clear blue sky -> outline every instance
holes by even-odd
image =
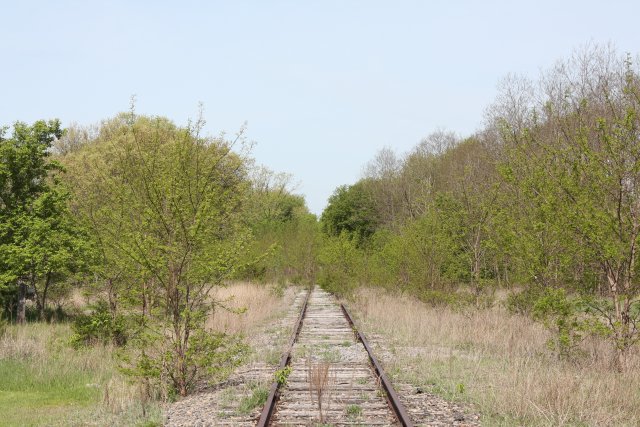
[[[509,72],[534,76],[587,42],[614,43],[620,52],[640,52],[640,2],[634,1],[382,1],[115,1],[0,1],[0,124],[58,117],[64,123],[90,124],[128,109],[130,96],[136,94],[138,113],[164,115],[180,124],[197,115],[198,102],[204,102],[208,133],[235,132],[247,120],[249,138],[258,142],[253,152],[255,159],[273,170],[292,173],[313,212],[320,213],[336,186],[357,181],[364,165],[385,145],[404,153],[436,128],[444,128],[465,136],[481,127],[484,110],[495,98],[497,82]]]

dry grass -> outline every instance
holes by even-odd
[[[329,409],[329,405],[331,401],[331,393],[333,385],[337,382],[337,377],[335,372],[331,376],[330,369],[330,363],[326,362],[310,363],[307,366],[307,379],[311,400],[316,402],[320,423],[324,423],[326,413]]]
[[[583,344],[584,356],[572,362],[558,360],[545,346],[550,335],[543,327],[527,318],[511,315],[500,308],[459,312],[444,308],[433,308],[412,298],[390,295],[377,290],[365,289],[358,294],[354,308],[367,330],[380,333],[391,346],[394,357],[386,359],[387,368],[395,378],[422,386],[430,386],[437,394],[470,402],[482,413],[484,425],[546,425],[551,426],[574,425],[613,426],[640,425],[640,356],[637,350],[632,356],[630,371],[623,375],[615,373],[611,368],[612,351],[608,343],[593,338]]]
[[[49,324],[32,323],[22,326],[10,325],[0,331],[0,410],[3,415],[0,425],[123,425],[161,425],[162,410],[160,402],[148,400],[139,385],[133,383],[118,371],[113,347],[99,345],[78,350],[70,346],[72,331],[68,323]],[[215,330],[250,335],[260,326],[267,324],[286,311],[296,292],[295,288],[279,289],[270,286],[245,283],[237,283],[216,290],[212,297],[222,302],[234,311],[219,309],[208,320],[207,326]],[[69,308],[86,309],[88,298],[76,291],[65,303]]]
[[[242,282],[231,284],[222,288],[217,288],[212,291],[212,298],[220,302],[221,306],[217,306],[214,312],[207,321],[207,328],[221,332],[246,334],[258,326],[268,323],[288,308],[288,304],[293,300],[295,288],[289,287],[285,289],[279,289],[272,285],[264,285]]]

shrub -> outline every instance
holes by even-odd
[[[562,358],[569,358],[578,354],[578,345],[585,335],[583,335],[587,330],[587,324],[579,318],[578,303],[576,300],[568,297],[564,289],[559,289],[547,288],[537,300],[533,306],[533,318],[542,322],[547,328],[553,332],[554,337],[548,341],[548,346],[558,354]]]
[[[359,283],[359,280],[362,274],[363,252],[357,248],[356,241],[344,233],[336,237],[327,237],[321,250],[318,257],[319,259],[320,270],[318,276],[318,284],[324,289],[335,294],[348,297],[352,295],[353,291]]]
[[[539,298],[541,298],[544,292],[543,287],[533,285],[527,287],[521,291],[509,294],[505,303],[506,308],[511,314],[530,315],[532,314],[534,307]]]
[[[126,343],[128,338],[125,320],[124,316],[112,314],[106,301],[101,300],[92,306],[92,312],[89,314],[82,314],[77,316],[73,324],[73,329],[72,344],[77,347],[85,345],[104,344],[112,343],[118,346],[122,346]]]
[[[441,307],[448,306],[454,308],[460,308],[474,305],[476,301],[476,297],[470,293],[462,292],[427,289],[422,291],[418,295],[420,300],[435,307]]]

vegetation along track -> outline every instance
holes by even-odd
[[[413,426],[406,412],[381,367],[373,355],[364,335],[358,332],[346,308],[339,305],[330,294],[316,287],[310,291],[303,306],[288,347],[283,354],[275,381],[258,423],[260,427],[270,425],[373,425],[384,426],[392,425]]]

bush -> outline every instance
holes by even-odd
[[[505,303],[507,310],[512,314],[531,315],[534,309],[536,302],[541,298],[544,293],[544,289],[539,286],[532,285],[521,291],[509,294]]]
[[[547,288],[533,306],[533,318],[542,322],[555,336],[548,341],[548,346],[562,358],[569,358],[578,354],[578,345],[583,338],[583,334],[587,329],[587,324],[580,320],[577,301],[568,297],[564,289],[559,289]]]
[[[356,288],[363,273],[363,265],[362,267],[364,252],[357,248],[356,241],[347,234],[344,233],[336,237],[327,237],[321,250],[318,257],[320,268],[318,276],[318,283],[323,289],[341,296],[350,297]]]
[[[239,366],[245,361],[250,349],[241,336],[214,332],[198,328],[193,330],[189,338],[189,346],[183,359],[177,358],[172,348],[175,342],[148,332],[137,334],[131,338],[127,345],[117,353],[118,362],[120,371],[141,384],[149,397],[160,396],[164,399],[172,401],[181,395],[192,392],[197,385],[217,383],[225,379]],[[180,390],[181,385],[187,390]]]
[[[86,345],[105,344],[111,343],[121,347],[126,343],[128,338],[126,326],[124,317],[112,314],[106,301],[101,300],[92,306],[92,310],[91,314],[82,314],[77,316],[72,326],[74,333],[72,337],[72,344],[77,347]]]
[[[476,301],[476,297],[469,293],[463,292],[436,290],[429,290],[422,290],[418,295],[419,299],[424,302],[435,307],[442,307],[446,306],[454,308],[460,308],[474,305]]]

